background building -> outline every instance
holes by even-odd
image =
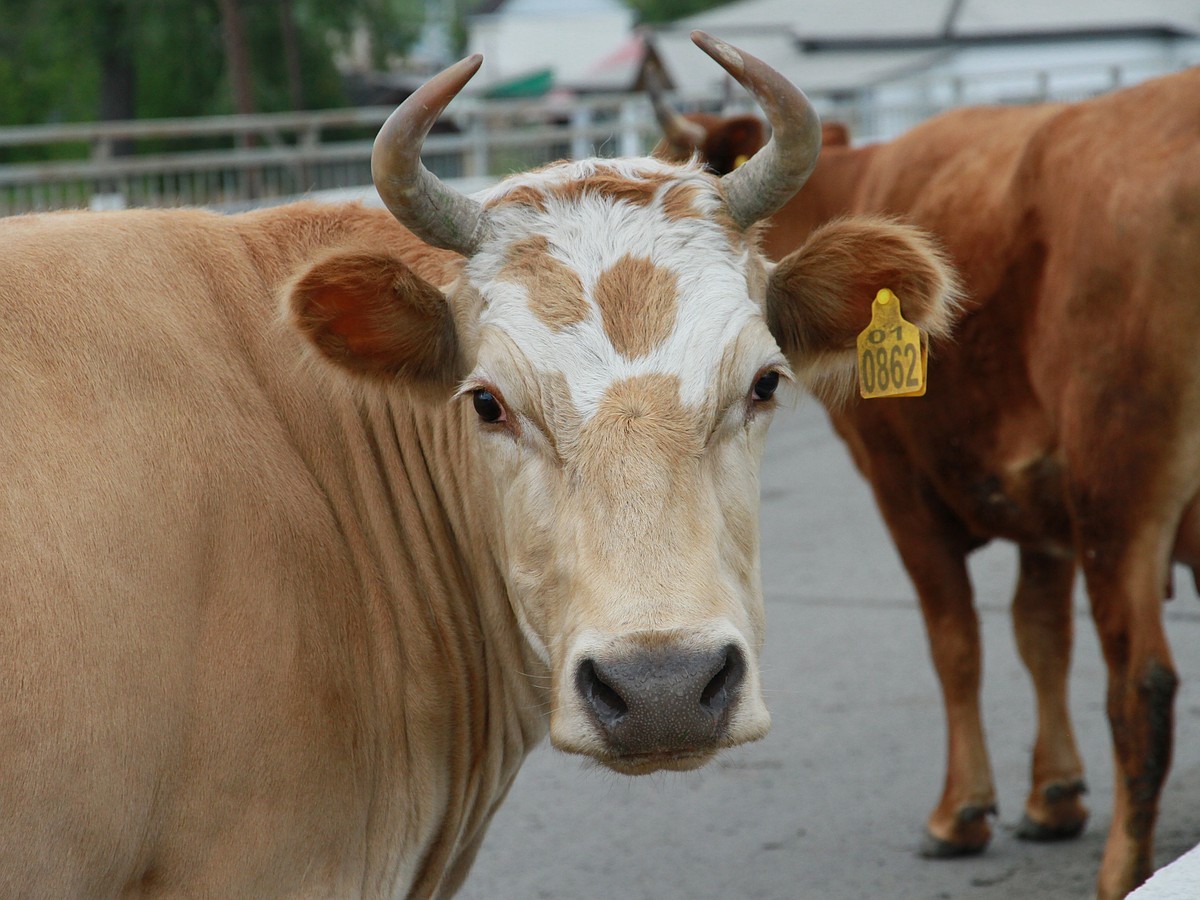
[[[682,104],[723,95],[731,86],[692,45],[687,35],[697,28],[711,32],[763,58],[808,92],[823,115],[846,121],[857,139],[889,138],[942,109],[957,105],[1080,99],[1200,62],[1200,5],[1188,0],[911,0],[903,5],[881,0],[741,0],[654,30],[652,41]]]

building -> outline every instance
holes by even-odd
[[[618,0],[489,0],[468,21],[468,53],[483,53],[486,62],[470,87],[491,96],[539,95],[551,89],[594,90],[600,87],[595,70],[604,68],[603,62],[626,45],[634,31],[635,13]]]
[[[1200,62],[1200,5],[1190,0],[911,0],[903,5],[881,0],[740,0],[655,30],[651,39],[682,106],[725,95],[740,99],[741,94],[687,38],[698,27],[762,57],[807,92],[823,116],[847,122],[856,139],[886,139],[943,109],[958,105],[1080,99]]]

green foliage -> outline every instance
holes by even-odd
[[[99,117],[105,60],[124,53],[134,66],[133,108],[140,119],[215,114],[233,111],[217,0],[0,0],[0,125],[94,120]],[[310,109],[336,106],[346,102],[333,57],[339,46],[346,46],[356,25],[366,25],[377,58],[404,51],[416,38],[421,24],[421,0],[292,0],[305,102]],[[238,0],[245,22],[257,106],[262,112],[290,109],[279,0]]]
[[[87,51],[86,31],[92,23],[82,15],[72,24],[68,5],[34,0],[0,0],[0,124],[67,121],[93,116],[99,72],[96,58]]]
[[[729,0],[624,0],[628,5],[637,11],[641,20],[648,23],[662,23],[698,13],[729,2]]]

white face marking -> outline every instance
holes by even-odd
[[[516,177],[477,198],[488,207],[494,236],[465,264],[471,316],[463,321],[476,360],[461,392],[484,386],[500,393],[511,417],[505,427],[484,426],[488,450],[480,458],[499,513],[497,547],[518,625],[552,677],[551,739],[559,749],[593,754],[623,772],[692,767],[721,747],[761,737],[770,726],[756,665],[765,630],[758,562],[758,469],[772,404],[756,404],[751,389],[760,368],[787,365],[764,320],[765,281],[758,251],[731,226],[715,179],[694,166],[675,166],[655,160],[575,162]],[[729,653],[745,661],[744,683],[720,737],[695,737],[698,755],[675,761],[631,758],[597,717],[594,698],[579,686],[595,662],[680,655],[698,658]]]
[[[752,319],[761,318],[760,304],[750,296],[747,269],[750,250],[732,247],[724,228],[707,215],[672,220],[663,214],[662,195],[673,184],[695,185],[698,205],[705,214],[719,210],[721,202],[713,179],[697,168],[682,168],[653,160],[578,162],[513,178],[479,198],[486,202],[525,185],[546,192],[546,212],[525,205],[500,204],[491,208],[501,240],[487,246],[468,263],[468,276],[486,300],[479,322],[482,329],[494,328],[507,334],[538,370],[563,374],[581,422],[593,416],[608,386],[619,380],[652,373],[679,376],[683,404],[700,408],[713,397],[715,382],[727,352]],[[606,332],[594,293],[600,275],[626,256],[641,258],[674,274],[678,289],[678,307],[671,333],[647,354],[629,359],[617,351]],[[551,255],[578,274],[589,310],[581,322],[554,331],[532,311],[527,286],[497,278],[511,244],[534,235],[546,237]],[[637,180],[664,179],[653,202],[641,205],[594,194],[568,200],[557,198],[548,190],[599,172]]]

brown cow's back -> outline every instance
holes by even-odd
[[[1078,106],[971,110],[945,116],[877,151],[857,208],[901,214],[940,235],[967,278],[969,314],[961,324],[953,346],[938,348],[930,401],[920,404],[858,402],[850,415],[866,422],[883,417],[904,434],[926,474],[942,484],[941,494],[981,536],[1060,544],[1070,536],[1045,481],[1057,467],[1057,441],[1074,416],[1105,417],[1124,446],[1145,433],[1158,438],[1165,423],[1163,409],[1147,407],[1145,378],[1155,379],[1150,394],[1178,397],[1179,429],[1192,432],[1192,418],[1182,410],[1196,408],[1194,355],[1185,348],[1200,330],[1199,309],[1186,285],[1200,283],[1200,231],[1194,206],[1200,167],[1186,162],[1199,157],[1200,117],[1185,114],[1180,97],[1200,97],[1181,76]],[[1092,396],[1088,384],[1104,386],[1116,396]],[[1137,116],[1137,130],[1113,124]],[[1022,474],[1012,489],[1002,488],[1015,471]],[[973,483],[953,479],[967,471]],[[1189,78],[1200,89],[1200,72]],[[1015,515],[1011,499],[1025,510]]]
[[[1200,304],[1200,69],[1078,105],[950,113],[877,150],[852,210],[898,213],[940,235],[964,275],[968,309],[952,345],[936,347],[929,393],[922,401],[857,401],[831,416],[869,478],[922,600],[951,719],[951,768],[943,801],[929,821],[937,852],[977,848],[987,835],[977,827],[992,797],[975,695],[979,678],[977,641],[963,554],[997,536],[1020,544],[1022,565],[1014,611],[1021,650],[1038,686],[1040,731],[1025,834],[1076,834],[1085,814],[1076,802],[1081,771],[1065,713],[1065,664],[1069,658],[1071,554],[1081,562],[1111,672],[1108,706],[1118,758],[1117,806],[1100,879],[1102,897],[1120,896],[1149,872],[1151,826],[1170,748],[1170,706],[1175,680],[1157,606],[1168,583],[1170,553],[1196,564],[1195,530],[1178,530],[1180,520],[1195,522],[1200,479]]]
[[[774,219],[764,243],[771,257],[782,258],[825,221],[851,213],[884,213],[925,227],[940,239],[963,276],[966,310],[952,341],[932,347],[929,391],[923,399],[854,400],[830,408],[831,419],[869,482],[918,593],[946,706],[949,731],[946,788],[929,821],[923,852],[938,856],[977,852],[987,844],[995,798],[979,709],[980,647],[966,554],[996,537],[1014,540],[1020,547],[1020,570],[1014,600],[1014,629],[1037,692],[1039,728],[1025,819],[1017,833],[1032,840],[1074,837],[1086,822],[1081,764],[1070,726],[1065,692],[1072,633],[1071,593],[1076,563],[1083,571],[1110,672],[1107,708],[1114,738],[1117,801],[1099,880],[1101,897],[1120,897],[1150,872],[1152,826],[1171,748],[1171,706],[1176,680],[1158,606],[1169,587],[1171,556],[1198,569],[1200,550],[1200,302],[1200,68],[1078,104],[962,109],[932,119],[891,142],[862,148],[826,147],[809,182]],[[903,301],[903,272],[892,275]]]

